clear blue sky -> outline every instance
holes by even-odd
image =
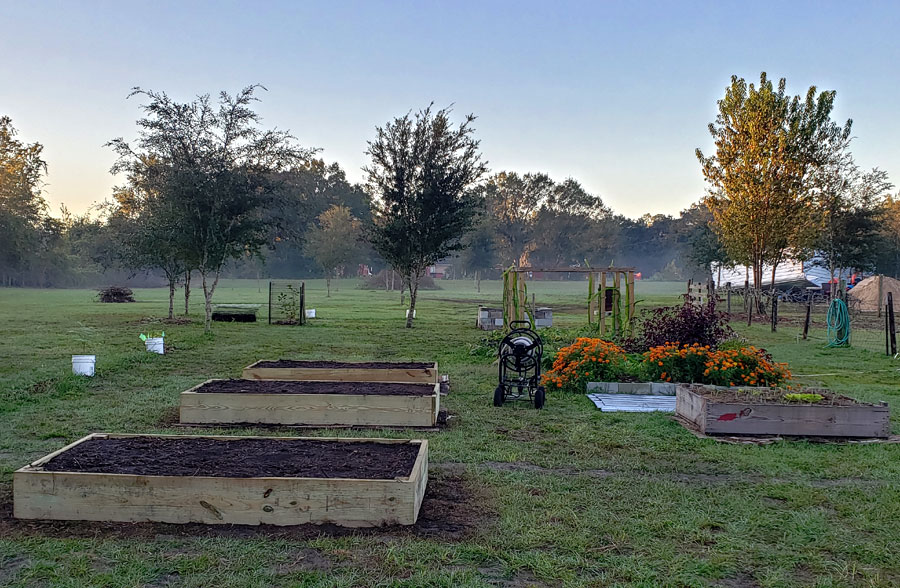
[[[61,201],[77,212],[107,197],[115,180],[107,173],[114,156],[102,143],[117,136],[134,137],[139,101],[124,97],[137,84],[187,101],[197,94],[261,83],[268,87],[258,108],[266,124],[291,130],[304,145],[322,148],[325,159],[339,161],[352,180],[360,180],[366,144],[377,124],[433,101],[440,107],[454,102],[457,114],[475,112],[479,139],[492,170],[543,171],[560,180],[572,175],[622,214],[676,213],[703,195],[704,185],[693,149],[711,147],[707,126],[732,74],[756,80],[761,70],[787,79],[790,92],[801,93],[810,85],[837,90],[836,118],[854,118],[854,151],[861,166],[885,168],[900,184],[900,36],[900,2],[601,2],[384,1],[102,2],[0,0],[0,113],[10,115],[24,140],[43,142],[49,167],[47,195],[55,209]]]

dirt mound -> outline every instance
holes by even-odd
[[[895,313],[900,306],[900,280],[894,279],[886,276],[882,277],[882,298],[879,302],[879,276],[873,276],[863,280],[848,292],[849,298],[857,304],[860,310],[869,311],[876,311],[880,308],[883,308],[887,300],[887,293],[892,291],[895,308]]]

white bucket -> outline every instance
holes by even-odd
[[[146,350],[149,352],[160,354],[164,354],[164,337],[157,337],[153,338],[148,338],[145,340]]]
[[[406,311],[406,315],[407,319],[409,317],[410,313],[409,309],[407,309]],[[415,318],[416,318],[416,310],[413,310],[412,313],[412,317]]]
[[[316,309],[307,309],[306,308],[305,313],[306,318],[316,318]]]
[[[72,355],[72,366],[73,374],[91,377],[95,374],[95,369],[96,355]]]

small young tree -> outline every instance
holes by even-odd
[[[280,178],[284,172],[310,158],[315,151],[298,147],[290,134],[284,131],[259,129],[259,117],[251,108],[255,91],[261,86],[250,86],[233,96],[221,91],[216,104],[206,94],[189,103],[178,103],[163,93],[136,88],[131,95],[140,95],[150,100],[142,108],[146,116],[137,121],[140,132],[137,151],[121,138],[109,142],[120,157],[112,172],[126,170],[137,161],[155,161],[162,172],[154,180],[154,186],[180,220],[187,236],[181,254],[186,267],[199,271],[204,293],[206,314],[205,331],[210,332],[212,299],[223,267],[227,261],[257,252],[267,241],[273,219],[266,219],[264,212],[279,195]]]
[[[377,252],[400,274],[410,293],[410,306],[406,326],[412,327],[419,281],[428,266],[462,247],[461,239],[472,227],[477,205],[471,190],[487,170],[478,149],[479,143],[473,136],[474,115],[469,114],[461,124],[454,126],[449,119],[450,109],[433,112],[430,106],[414,115],[406,114],[376,129],[376,139],[368,143],[367,155],[371,158],[370,165],[364,168],[373,197],[373,225],[369,233],[369,240]]]
[[[312,224],[308,231],[306,239],[306,251],[321,267],[325,273],[327,297],[330,297],[331,281],[333,277],[339,277],[342,273],[345,266],[357,258],[360,250],[358,241],[361,235],[361,226],[360,221],[352,216],[350,209],[344,206],[334,205],[318,216],[318,224]]]

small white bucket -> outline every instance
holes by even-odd
[[[149,352],[160,354],[164,354],[164,337],[157,337],[153,338],[148,338],[145,340],[146,350]]]
[[[306,318],[316,318],[316,309],[307,309],[306,308],[305,313]]]
[[[95,369],[96,355],[72,355],[72,368],[73,374],[91,377],[95,374]]]
[[[410,310],[408,308],[406,311],[406,317],[408,318],[410,314]],[[416,318],[416,310],[413,310],[412,313],[412,317],[415,318]]]

